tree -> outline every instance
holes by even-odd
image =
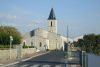
[[[21,38],[22,38],[20,33],[15,27],[7,26],[0,26],[0,44],[6,45],[9,44],[10,38],[8,37],[13,36],[13,42],[11,43],[16,44],[20,44],[21,42]]]
[[[84,50],[88,52],[94,53],[100,55],[100,33],[99,35],[91,34],[86,34],[88,35],[84,35],[83,38],[84,39],[80,39],[76,42],[73,43],[82,49],[80,50]]]
[[[85,45],[87,48],[85,49],[89,52],[93,52],[94,49],[92,48],[97,45],[95,43],[96,39],[96,35],[94,34],[87,34],[89,35],[84,35],[83,40],[84,38]]]

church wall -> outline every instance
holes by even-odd
[[[23,39],[23,42],[25,42],[25,45],[30,46],[34,46],[38,49],[41,50],[45,50],[46,48],[45,44],[46,46],[47,44],[47,38],[48,32],[42,29],[39,28],[34,31],[35,35],[34,36],[30,36],[30,32],[26,34],[25,35]],[[40,41],[41,43],[41,48],[40,45]]]
[[[29,33],[27,33],[23,36],[23,40],[22,44],[24,44],[25,41],[25,45],[30,46],[31,38]]]
[[[46,39],[40,36],[36,36],[35,41],[35,47],[40,50],[46,50]]]
[[[51,22],[54,22],[52,24],[55,28],[57,25],[57,20],[48,20],[48,24],[49,22],[48,26],[50,27],[51,26]]]
[[[57,48],[58,49],[64,48],[64,42],[67,42],[67,38],[66,37],[60,36],[60,35],[52,32],[48,32],[40,29],[39,30],[38,29],[35,31],[35,36],[32,36],[31,38],[30,33],[27,33],[24,38],[24,40],[23,40],[27,46],[28,45],[28,46],[34,46],[37,47],[37,49],[40,49],[40,50],[45,50],[46,47],[44,47],[47,44],[46,42],[46,40],[49,40],[49,44],[48,45],[49,45],[49,48],[50,50],[55,50]],[[40,47],[40,42],[41,42],[42,46]],[[47,36],[48,33],[48,36]],[[38,30],[38,31],[37,30]],[[46,36],[45,35],[46,35]]]
[[[42,29],[38,28],[37,30],[36,28],[35,34],[38,36],[40,36],[44,38],[47,38],[48,33],[49,32]]]
[[[50,32],[57,33],[57,20],[48,20],[48,31]],[[51,24],[52,21],[52,26]]]
[[[49,47],[51,50],[60,49],[61,47],[61,40],[60,35],[59,35],[55,33],[49,32],[48,36],[49,42]]]
[[[57,45],[58,49],[61,49],[62,47],[62,40],[59,34],[57,36]]]

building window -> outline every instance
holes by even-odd
[[[23,45],[25,45],[25,42],[23,42]]]
[[[40,46],[41,48],[42,44],[40,41]]]
[[[33,31],[30,31],[30,36],[32,36],[30,37],[35,36],[35,30],[31,30]]]
[[[33,42],[31,42],[31,46],[33,46]]]
[[[52,20],[51,22],[51,27],[52,25]]]

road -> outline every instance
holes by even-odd
[[[38,56],[25,61],[22,61],[19,63],[7,66],[8,67],[65,67],[62,65],[65,65],[60,63],[64,62],[64,52],[62,51],[52,51],[50,52],[49,53]]]

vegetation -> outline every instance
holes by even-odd
[[[28,48],[28,46],[24,44],[23,47],[24,48]]]
[[[83,39],[79,39],[77,42],[73,42],[76,47],[80,47],[82,49],[80,50],[85,50],[86,52],[93,53],[99,55],[100,55],[100,33],[99,35],[91,34],[87,34],[89,35],[85,35],[84,34]]]
[[[13,38],[12,44],[20,44],[21,42],[21,38],[22,38],[20,33],[15,27],[5,26],[0,26],[0,43],[1,45],[0,46],[5,45],[5,46],[10,44],[10,36],[14,37]]]
[[[22,47],[25,48],[36,48],[33,46],[28,46],[24,44],[23,45]]]

